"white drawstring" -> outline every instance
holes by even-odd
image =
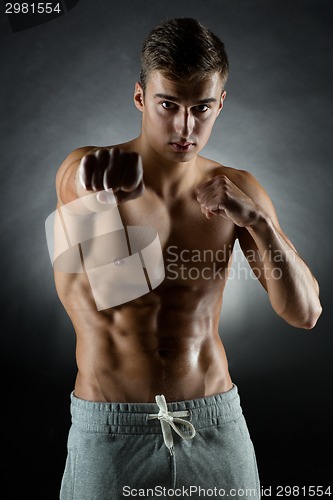
[[[182,438],[187,440],[191,439],[195,436],[196,432],[194,426],[190,422],[178,417],[185,417],[190,415],[189,411],[184,411],[168,412],[167,404],[164,395],[157,395],[155,398],[157,404],[159,408],[159,414],[148,414],[148,419],[159,419],[161,424],[162,432],[165,444],[169,450],[171,455],[173,454],[173,438],[171,428]],[[182,424],[186,426],[191,430],[191,434],[187,435],[184,433],[175,425],[177,423]]]

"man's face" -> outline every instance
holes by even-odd
[[[223,106],[223,101],[227,92],[222,92],[222,86],[220,77],[218,73],[214,73],[199,83],[186,81],[176,82],[165,78],[160,71],[154,70],[149,76],[144,97],[141,85],[137,84],[134,98],[136,106],[142,111],[142,135],[154,151],[168,160],[174,162],[184,162],[189,161],[201,151],[206,144],[209,138],[216,119]]]

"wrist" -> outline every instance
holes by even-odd
[[[256,210],[254,214],[252,222],[245,228],[253,235],[261,236],[262,237],[266,235],[270,234],[273,229],[273,224],[271,219],[265,211],[261,207],[257,205]]]

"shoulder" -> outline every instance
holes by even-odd
[[[97,148],[93,146],[85,146],[83,147],[79,147],[73,150],[65,157],[57,171],[55,180],[57,196],[58,199],[61,204],[68,202],[75,198],[74,191],[74,182],[70,179],[73,177],[73,173],[77,168],[80,161],[87,153],[92,151]]]
[[[250,171],[231,167],[219,166],[214,169],[214,176],[220,175],[224,175],[230,179],[234,184],[246,194],[251,197],[257,198],[259,196],[263,196],[267,197],[268,195],[263,187],[258,180]]]
[[[233,182],[240,189],[250,196],[248,193],[254,194],[260,191],[264,191],[264,189],[254,175],[250,171],[220,164],[220,163],[204,158],[200,158],[203,166],[202,170],[203,172],[203,178],[207,180],[216,176],[225,176]]]
[[[85,146],[83,147],[79,147],[71,151],[65,158],[62,162],[57,172],[57,176],[58,178],[62,176],[69,166],[76,162],[81,160],[87,153],[97,149],[95,146]]]

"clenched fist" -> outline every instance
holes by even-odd
[[[240,189],[225,175],[219,175],[200,185],[196,189],[197,199],[201,206],[201,211],[205,214],[208,219],[218,215],[230,220],[240,227],[250,226],[255,222],[260,211],[260,207],[248,196]]]
[[[97,191],[103,191],[98,198],[100,202],[110,202],[113,198],[108,198],[106,191],[112,189],[117,204],[134,199],[142,195],[144,190],[142,161],[138,153],[134,152],[125,152],[116,147],[110,149],[106,148],[101,148],[86,154],[81,160],[79,167],[79,180],[82,187],[87,190]]]

